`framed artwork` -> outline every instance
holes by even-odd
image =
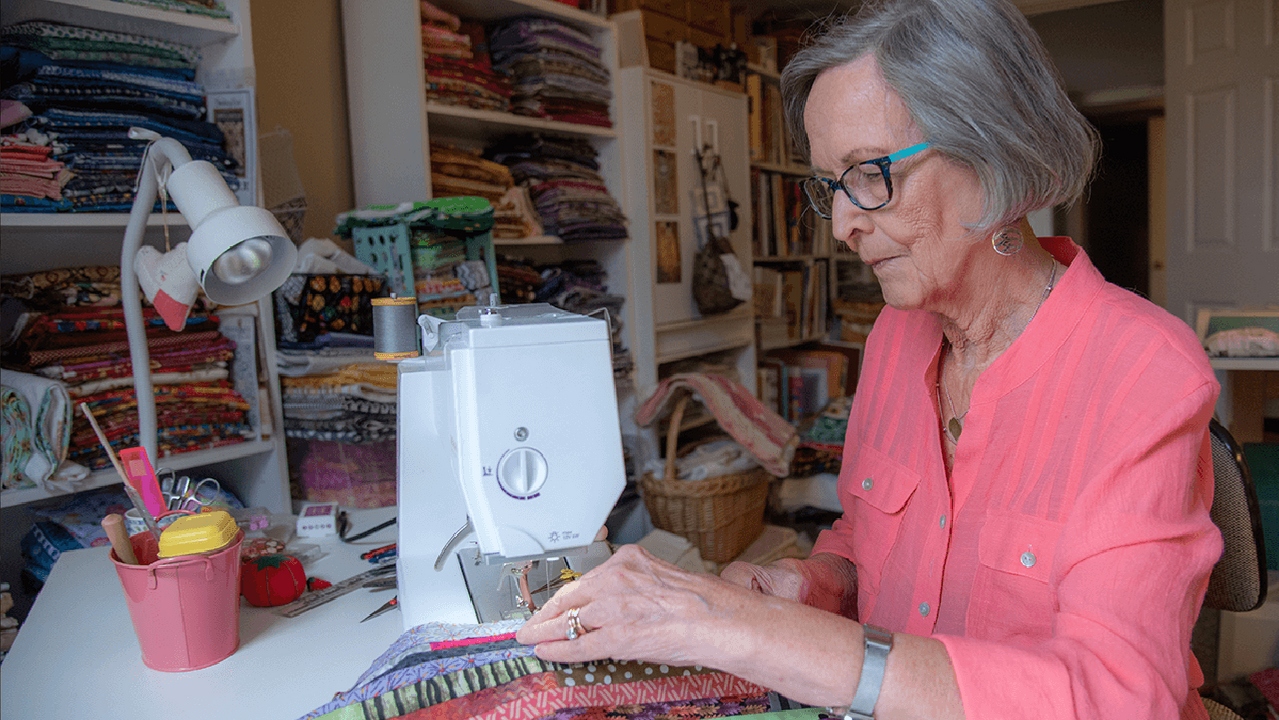
[[[226,152],[239,164],[234,174],[239,181],[238,186],[233,189],[241,205],[257,205],[257,136],[254,92],[251,87],[231,90],[207,92],[208,120],[216,125],[224,134]]]
[[[672,221],[657,221],[655,226],[656,258],[656,282],[660,284],[667,283],[682,283],[682,265],[678,226],[678,222]]]
[[[654,148],[653,153],[653,171],[655,214],[679,214],[678,187],[676,164],[676,157],[673,151]]]
[[[1276,347],[1279,343],[1279,309],[1254,310],[1200,308],[1197,313],[1195,329],[1200,341],[1212,355],[1228,355],[1240,357],[1270,357],[1279,356]],[[1213,337],[1216,333],[1233,330],[1247,333],[1232,338],[1225,336]]]
[[[676,129],[673,85],[652,80],[651,85],[652,104],[651,109],[652,115],[653,145],[659,145],[672,146],[676,145]]]

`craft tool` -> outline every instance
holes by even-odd
[[[379,616],[389,611],[398,605],[398,597],[394,597],[364,618],[361,622],[369,620]]]
[[[106,452],[110,461],[121,479],[125,493],[139,513],[158,543],[161,531],[153,514],[148,511],[145,503],[142,498],[132,486],[120,462],[108,440],[98,424],[95,417],[87,404],[82,402],[79,406],[82,412],[86,416],[100,443]]]
[[[392,543],[367,551],[360,555],[361,559],[368,560],[392,550],[396,549],[397,545],[396,543]]]
[[[339,597],[362,587],[369,581],[395,572],[396,567],[394,563],[387,563],[333,584],[329,587],[306,593],[293,602],[274,608],[277,613],[286,617],[295,617],[309,610],[329,602]]]
[[[142,498],[147,510],[154,516],[161,514],[168,508],[157,478],[144,447],[133,447],[124,449],[119,453],[120,463],[125,472],[127,479]]]
[[[209,503],[199,497],[200,489],[211,486],[213,496],[220,492],[220,484],[215,478],[206,478],[194,483],[190,482],[190,478],[184,478],[187,482],[184,489],[176,503],[176,509],[197,512]]]
[[[124,519],[119,513],[110,513],[102,520],[101,524],[120,562],[131,565],[139,564],[133,549],[131,540],[124,526]]]
[[[363,557],[371,563],[377,564],[383,561],[393,559],[398,556],[398,550],[396,546],[391,546],[390,548],[374,553],[365,553],[369,557]]]

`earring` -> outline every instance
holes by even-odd
[[[1011,256],[1016,254],[1021,251],[1024,246],[1024,241],[1020,234],[1016,229],[1006,228],[1001,230],[993,235],[991,241],[993,249],[999,254],[1005,256]]]

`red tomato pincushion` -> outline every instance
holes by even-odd
[[[242,563],[241,574],[241,594],[252,605],[259,607],[270,607],[286,604],[298,598],[306,589],[306,579],[301,562],[296,558],[281,554],[271,554],[250,559]]]

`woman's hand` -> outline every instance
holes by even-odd
[[[787,558],[775,562],[767,566],[762,566],[740,561],[732,562],[721,571],[720,578],[753,591],[802,603],[808,593],[802,569],[802,560]]]
[[[537,655],[543,659],[561,662],[576,662],[599,659],[638,660],[686,666],[703,665],[722,667],[724,647],[731,647],[750,626],[750,613],[742,611],[757,597],[742,588],[709,575],[689,573],[656,558],[636,545],[621,545],[613,557],[555,594],[517,633],[517,639],[524,644],[537,644]],[[569,610],[576,610],[581,634],[571,641]]]
[[[853,619],[857,619],[857,585],[856,568],[847,559],[831,554],[818,554],[806,560],[785,558],[764,566],[741,562],[732,562],[719,574],[722,579],[759,593],[802,603],[842,615]]]
[[[658,559],[636,545],[622,545],[612,558],[560,590],[516,633],[517,641],[535,645],[538,658],[559,662],[583,662],[608,658],[683,666],[698,665],[727,672],[778,691],[795,700],[813,705],[848,704],[860,664],[859,649],[862,641],[860,625],[839,616],[705,574],[690,573]],[[823,578],[821,585],[846,580],[853,565],[838,557],[845,570],[826,559],[779,564],[799,568],[798,576]],[[760,576],[771,582],[773,567]]]

